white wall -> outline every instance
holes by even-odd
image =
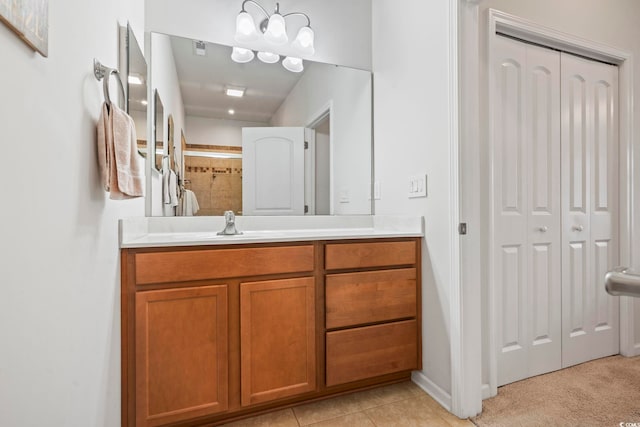
[[[523,0],[486,0],[480,3],[480,30],[476,40],[486,40],[487,19],[488,9],[493,8],[534,22],[547,27],[582,38],[611,46],[629,52],[633,55],[635,83],[633,96],[635,105],[640,96],[640,82],[637,78],[640,74],[640,27],[637,20],[640,15],[640,2],[633,0],[615,0],[604,2],[597,0],[564,0],[560,2],[552,0],[541,0],[534,2]],[[634,112],[635,134],[633,142],[635,174],[631,181],[635,184],[634,192],[635,232],[638,232],[637,212],[640,212],[640,134],[638,125],[640,121],[640,110],[636,108]],[[640,299],[636,299],[631,302],[633,309],[632,329],[635,336],[635,354],[640,354]],[[631,266],[640,272],[640,241],[635,234]],[[487,383],[489,369],[487,355],[485,351],[483,365],[483,383]],[[483,327],[483,346],[486,350],[488,346],[487,328]],[[486,105],[486,92],[481,92],[480,106]],[[484,44],[480,43],[480,58],[485,57]],[[483,311],[483,321],[486,326],[488,313]],[[487,297],[485,292],[484,302],[486,306]],[[486,287],[486,273],[484,287]]]
[[[163,107],[163,127],[164,147],[168,147],[168,117],[172,114],[174,122],[173,136],[177,154],[179,159],[181,154],[181,130],[185,128],[185,117],[184,106],[179,84],[178,76],[169,36],[162,34],[151,34],[151,73],[150,84],[153,92],[157,88]],[[173,209],[167,206],[163,206],[161,190],[162,181],[158,172],[151,167],[151,181],[153,185],[151,214],[154,216],[162,214],[166,216],[173,215]],[[152,137],[151,144],[156,144]]]
[[[371,69],[371,0],[279,0],[281,13],[302,12],[308,14],[316,36],[314,60],[366,69]],[[233,39],[235,32],[235,19],[240,11],[241,1],[215,0],[154,0],[148,2],[146,10],[146,30],[159,32],[228,45],[238,45]],[[287,25],[290,25],[289,37],[293,39],[298,28],[306,24],[306,19],[299,17],[287,18]],[[259,3],[271,14],[275,8],[276,0],[260,0]],[[260,12],[252,5],[246,5],[247,10],[259,23]],[[290,49],[282,48],[274,52],[281,54],[291,53]],[[243,45],[243,47],[258,49],[262,44]]]
[[[371,214],[371,202],[369,198],[371,182],[371,73],[344,67],[336,67],[323,64],[307,64],[307,69],[270,121],[275,126],[308,126],[331,105],[331,135],[332,139],[331,168],[333,195],[333,214]],[[349,201],[345,202],[343,197],[347,191]]]
[[[381,183],[381,199],[376,201],[375,214],[400,214],[421,215],[425,216],[425,237],[423,241],[422,282],[423,371],[413,378],[428,387],[430,392],[446,404],[451,392],[449,301],[451,289],[451,231],[453,227],[450,194],[451,189],[450,124],[448,91],[450,79],[454,78],[448,69],[449,21],[447,2],[425,2],[418,0],[378,0],[373,2],[373,66],[375,95],[374,100],[375,180]],[[426,173],[428,177],[428,198],[412,199],[407,198],[409,175]]]
[[[264,123],[234,120],[218,119],[187,115],[186,120],[187,144],[208,145],[235,146],[242,147],[242,127],[255,127],[268,126],[268,124]]]
[[[120,426],[120,318],[118,218],[144,215],[144,200],[111,201],[100,185],[96,148],[96,124],[103,100],[102,87],[93,75],[92,59],[97,58],[106,65],[116,67],[118,62],[118,19],[124,24],[129,18],[140,40],[144,26],[144,5],[142,0],[107,2],[69,0],[63,3],[49,1],[49,58],[44,58],[30,49],[4,25],[0,23],[0,69],[0,108],[3,164],[0,168],[0,179],[4,184],[0,224],[2,251],[0,258],[0,282],[3,286],[0,303],[0,426]]]

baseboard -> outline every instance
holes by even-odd
[[[482,400],[484,400],[493,397],[489,384],[482,384],[481,391]]]
[[[625,357],[635,357],[640,355],[640,343],[636,343],[638,344],[633,345],[631,349],[627,351],[621,351],[621,355]]]
[[[451,401],[452,403],[451,395],[445,391],[422,373],[421,371],[413,371],[411,380],[427,393],[442,406],[448,411],[451,412]]]

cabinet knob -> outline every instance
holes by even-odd
[[[578,232],[582,232],[584,229],[583,225],[574,225],[572,228],[573,230]]]
[[[548,227],[546,226],[542,226],[537,229],[542,233],[546,233],[548,231]]]

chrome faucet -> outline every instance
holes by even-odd
[[[225,229],[217,233],[217,235],[239,235],[244,234],[237,230],[235,224],[235,215],[233,211],[229,210],[224,212],[225,222]]]

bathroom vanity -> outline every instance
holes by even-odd
[[[421,218],[389,219],[364,216],[320,218],[296,217],[283,222],[273,217],[238,217],[238,228],[246,234],[235,236],[217,236],[215,231],[224,227],[219,217],[197,218],[141,218],[121,221],[122,273],[122,426],[212,425],[302,402],[410,378],[410,371],[421,368],[420,307],[420,266]]]

